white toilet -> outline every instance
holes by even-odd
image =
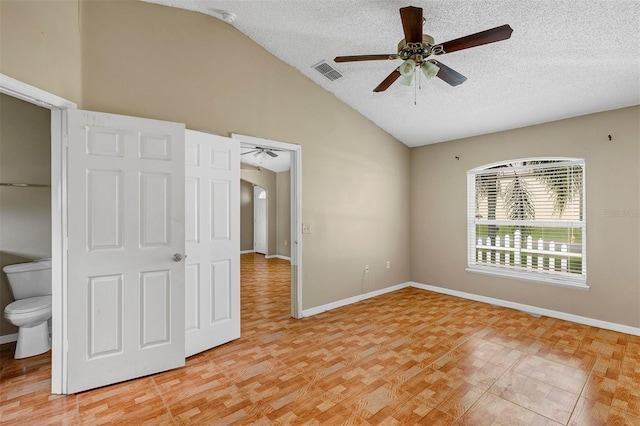
[[[51,259],[41,259],[28,263],[24,263],[4,266],[3,270],[7,276],[10,288],[16,300],[5,307],[4,314],[6,320],[19,328],[15,355],[16,359],[24,358],[41,354],[51,349],[51,343],[49,335],[48,321],[52,315],[52,296]]]

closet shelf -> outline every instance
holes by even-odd
[[[0,182],[0,186],[19,187],[43,187],[50,188],[51,186],[52,185],[44,184],[40,184],[20,183],[4,183]]]

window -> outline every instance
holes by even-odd
[[[584,182],[585,176],[585,163],[583,159],[556,158],[531,158],[491,164],[468,171],[468,271],[484,273],[573,287],[586,288],[586,239]]]

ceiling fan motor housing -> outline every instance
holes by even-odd
[[[443,50],[441,45],[434,45],[435,42],[433,37],[427,34],[422,34],[422,43],[407,43],[405,39],[402,39],[398,44],[398,56],[403,60],[413,59],[416,63],[418,65],[424,62],[424,59],[433,54],[442,54]]]

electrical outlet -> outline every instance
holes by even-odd
[[[365,273],[369,273],[369,265],[365,265],[364,270]]]
[[[302,233],[305,234],[310,234],[310,224],[308,223],[303,223],[302,226]]]
[[[288,245],[288,241],[286,240],[284,240],[284,245],[287,246]]]
[[[386,268],[389,269],[391,268],[391,263],[392,262],[388,261],[386,263]]]

